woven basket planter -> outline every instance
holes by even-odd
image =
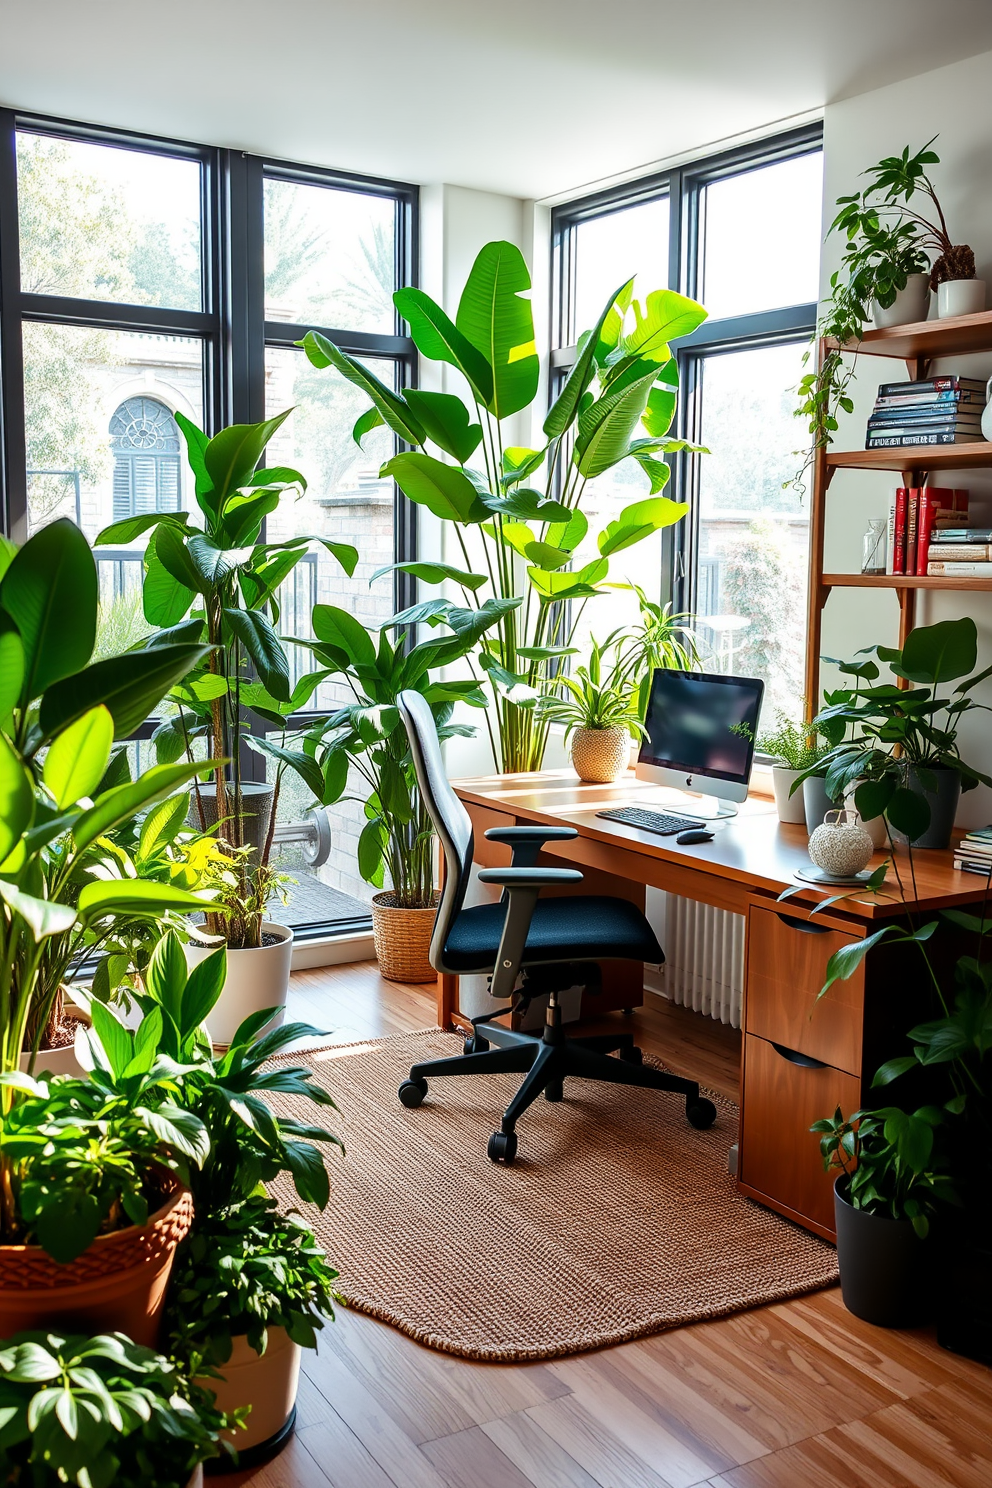
[[[85,1252],[67,1264],[56,1263],[39,1245],[0,1245],[0,1336],[5,1338],[23,1330],[56,1329],[94,1334],[121,1330],[136,1343],[155,1347],[175,1250],[188,1232],[193,1218],[193,1201],[188,1189],[176,1187],[143,1227],[132,1226],[97,1238]]]
[[[376,956],[382,976],[390,980],[414,983],[436,982],[437,973],[430,963],[428,954],[439,895],[434,896],[434,908],[410,909],[398,907],[393,891],[384,891],[373,896],[372,903],[373,932]]]
[[[612,783],[627,768],[630,754],[630,734],[624,726],[603,729],[577,728],[571,736],[571,759],[573,767],[581,780],[592,783]]]

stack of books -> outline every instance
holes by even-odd
[[[992,875],[992,826],[987,826],[967,833],[955,849],[954,868],[987,876]]]
[[[928,549],[926,568],[918,571],[930,575],[954,578],[967,577],[992,577],[992,526],[970,526],[949,525],[935,533]]]
[[[927,445],[942,445],[982,441],[981,417],[985,407],[985,384],[981,380],[950,375],[934,377],[926,380],[882,384],[879,388],[874,411],[868,422],[866,449],[879,449]]]
[[[887,572],[891,574],[925,575],[931,572],[931,562],[945,561],[944,546],[948,533],[967,530],[969,497],[968,489],[927,486],[922,488],[898,487],[890,501],[887,562]],[[940,551],[935,555],[934,546],[939,545]]]

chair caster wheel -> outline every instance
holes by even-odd
[[[478,1034],[465,1037],[463,1045],[463,1054],[467,1056],[476,1053],[484,1052],[490,1048],[490,1043]]]
[[[547,1084],[544,1092],[546,1100],[550,1102],[558,1102],[563,1100],[564,1092],[562,1080]]]
[[[629,1063],[639,1065],[643,1064],[643,1052],[638,1046],[632,1046],[621,1049],[620,1053],[621,1061]]]
[[[717,1113],[715,1105],[710,1101],[704,1098],[698,1098],[693,1101],[688,1101],[686,1105],[686,1116],[690,1124],[696,1129],[704,1130],[710,1127],[716,1119]]]
[[[416,1080],[408,1079],[401,1084],[398,1091],[400,1101],[407,1109],[415,1109],[421,1105],[428,1091],[427,1081],[423,1079]]]
[[[488,1156],[493,1163],[499,1163],[512,1164],[517,1152],[517,1138],[514,1132],[497,1131],[492,1134],[488,1143]]]

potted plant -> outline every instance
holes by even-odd
[[[159,732],[158,746],[192,754],[192,739],[206,732],[215,764],[213,785],[195,790],[197,822],[204,831],[212,825],[232,850],[230,867],[239,880],[239,892],[230,897],[226,914],[207,914],[208,930],[240,955],[229,962],[229,982],[214,1019],[232,1033],[248,1010],[285,1003],[292,951],[292,930],[263,918],[271,882],[267,875],[274,817],[274,788],[243,780],[240,743],[244,722],[242,690],[252,682],[250,666],[270,698],[303,707],[317,681],[305,678],[303,694],[294,695],[285,648],[273,625],[278,616],[276,592],[314,542],[321,542],[350,576],[358,560],[355,548],[313,534],[270,543],[261,540],[264,521],[287,494],[305,491],[306,481],[298,471],[282,467],[256,469],[268,442],[288,416],[288,411],[257,424],[232,425],[210,438],[180,413],[175,416],[185,438],[199,512],[196,526],[188,512],[153,512],[119,521],[99,533],[97,544],[127,543],[148,531],[142,599],[146,619],[209,646],[204,666],[190,670],[177,694],[178,712]]]
[[[783,823],[801,824],[806,822],[803,781],[805,777],[814,780],[822,778],[816,775],[807,776],[807,772],[815,770],[826,751],[825,747],[818,744],[816,730],[807,722],[795,723],[784,711],[778,710],[774,728],[759,736],[755,748],[772,759],[773,786],[778,816]],[[824,811],[830,809],[828,803],[819,814],[816,825],[823,820]]]
[[[842,1296],[848,1311],[872,1324],[888,1327],[912,1327],[929,1320],[933,1306],[932,1258],[928,1241],[931,1220],[941,1203],[954,1202],[955,1193],[948,1173],[940,1171],[934,1149],[935,1132],[944,1117],[939,1107],[923,1107],[912,1113],[893,1107],[855,1113],[846,1120],[839,1108],[832,1117],[816,1121],[810,1130],[820,1135],[820,1148],[826,1170],[839,1169],[833,1193]]]
[[[669,342],[690,333],[707,315],[702,306],[668,289],[653,291],[632,308],[632,279],[610,296],[594,327],[579,338],[576,361],[543,424],[545,442],[534,450],[513,445],[508,424],[538,396],[539,366],[529,299],[530,277],[521,253],[508,241],[485,244],[470,271],[454,320],[422,290],[404,287],[392,297],[423,357],[455,366],[466,378],[472,407],[454,395],[408,389],[401,395],[377,379],[364,363],[314,331],[301,344],[315,367],[332,367],[369,395],[370,406],[355,425],[356,440],[383,422],[409,446],[381,467],[410,499],[453,527],[465,568],[443,563],[397,565],[427,584],[449,583],[461,591],[460,600],[430,599],[398,617],[417,621],[482,613],[497,622],[478,639],[476,659],[492,698],[494,761],[503,773],[541,769],[550,720],[533,706],[560,678],[585,602],[605,592],[612,556],[681,519],[688,508],[661,495],[671,472],[661,456],[689,446],[668,437],[677,399],[677,368]],[[599,532],[590,553],[583,497],[589,482],[626,460],[635,460],[649,477],[651,495],[632,503]]]
[[[212,1406],[209,1394],[184,1377],[171,1361],[117,1333],[81,1337],[38,1332],[20,1334],[0,1344],[0,1474],[6,1484],[29,1483],[35,1488],[72,1484],[80,1488],[193,1488],[202,1483],[202,1463],[222,1455],[220,1432],[227,1419]]]
[[[307,726],[299,738],[314,774],[312,788],[321,804],[331,804],[344,796],[352,768],[362,782],[366,821],[359,840],[358,865],[363,878],[381,891],[373,897],[372,912],[377,961],[384,977],[407,982],[425,982],[437,979],[428,954],[436,904],[434,831],[419,794],[407,735],[396,706],[396,695],[405,688],[417,688],[430,704],[440,738],[473,734],[471,726],[449,722],[456,702],[483,709],[487,700],[477,680],[433,677],[466,655],[484,633],[498,622],[495,611],[484,608],[456,614],[447,609],[442,621],[453,633],[411,647],[389,641],[390,629],[406,630],[413,622],[396,619],[380,629],[377,644],[355,617],[335,606],[318,604],[313,609],[312,626],[316,640],[307,642],[327,677],[341,679],[356,700]]]
[[[985,284],[975,279],[975,259],[970,246],[953,244],[927,168],[940,162],[931,141],[911,156],[907,146],[898,156],[887,157],[862,173],[870,180],[864,190],[836,199],[839,210],[827,232],[845,235],[841,267],[830,276],[830,292],[812,344],[803,361],[808,364],[822,338],[828,343],[818,366],[800,379],[796,416],[807,419],[812,445],[796,483],[800,483],[818,450],[828,446],[838,426],[838,413],[854,411],[849,388],[856,371],[856,359],[846,361],[839,347],[858,343],[870,318],[877,326],[896,325],[926,319],[928,289],[937,291],[940,316],[967,313],[984,308]],[[917,208],[920,197],[929,203],[927,216]]]
[[[635,583],[616,586],[636,594],[639,611],[639,621],[624,634],[620,649],[620,664],[636,686],[636,706],[639,723],[646,725],[653,673],[656,669],[698,670],[702,663],[693,628],[695,616],[687,612],[673,613],[671,603],[663,604],[650,600],[642,588]],[[637,734],[631,745],[631,764],[636,764],[641,735]]]
[[[879,646],[868,647],[858,655],[877,655],[908,687],[876,682],[881,672],[875,661],[844,663],[840,669],[856,676],[856,685],[826,694],[827,705],[813,722],[832,746],[825,756],[827,792],[842,800],[853,787],[857,809],[865,821],[882,814],[891,827],[917,847],[943,848],[949,844],[960,793],[992,780],[961,758],[957,736],[961,718],[980,707],[969,694],[992,670],[973,673],[977,662],[977,628],[971,616],[912,630],[901,650]],[[943,688],[954,681],[959,683],[948,695]]]
[[[602,646],[591,639],[589,665],[578,667],[575,677],[562,677],[556,684],[566,695],[543,697],[539,705],[540,716],[564,726],[566,740],[571,739],[570,755],[573,767],[581,780],[593,783],[612,783],[628,766],[630,735],[643,736],[646,730],[639,716],[636,689],[618,651],[619,639],[615,632]]]

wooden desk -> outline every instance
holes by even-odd
[[[809,1125],[839,1106],[847,1113],[870,1101],[870,1081],[880,1062],[905,1050],[905,1030],[932,1015],[916,948],[883,944],[870,950],[858,972],[817,1001],[827,960],[837,948],[905,915],[905,905],[890,869],[891,898],[856,896],[809,921],[810,908],[836,891],[805,887],[781,906],[775,902],[785,888],[796,886],[795,869],[808,864],[806,829],[780,823],[771,801],[750,797],[736,819],[716,824],[713,841],[690,846],[597,817],[597,811],[631,803],[692,814],[692,804],[677,793],[636,780],[631,772],[610,787],[584,784],[569,770],[464,779],[453,784],[474,822],[476,862],[489,867],[509,863],[509,848],[484,840],[487,828],[532,823],[575,826],[577,839],[547,846],[542,862],[579,866],[586,878],[576,892],[617,894],[643,906],[646,885],[746,916],[746,933],[738,1186],[746,1193],[829,1239],[834,1238],[832,1196]],[[916,892],[913,896],[905,853],[896,859],[910,908],[927,913],[982,900],[985,880],[953,869],[951,851],[915,852]],[[604,966],[604,984],[597,1011],[638,1006],[643,1000],[643,968],[632,962]],[[468,1026],[458,1007],[457,977],[439,979],[438,1020],[441,1027]],[[939,936],[941,955],[953,954],[956,935],[951,929]]]

